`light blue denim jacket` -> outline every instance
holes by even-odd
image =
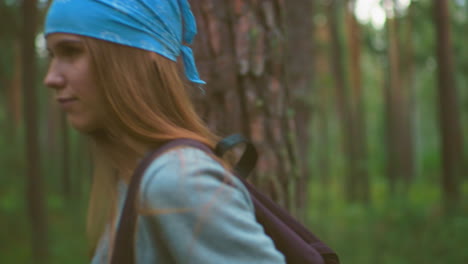
[[[239,180],[203,151],[188,147],[183,147],[166,152],[154,161],[144,174],[140,188],[140,204],[143,210],[154,210],[151,214],[139,216],[137,223],[135,255],[138,264],[155,263],[171,264],[182,263],[207,264],[211,263],[222,264],[234,264],[249,263],[268,264],[285,263],[284,257],[275,247],[272,241],[265,233],[261,225],[256,221],[252,202],[248,192]],[[100,242],[91,263],[95,264],[108,263],[108,246],[109,242],[108,233],[105,233]],[[126,184],[119,184],[119,199],[121,208],[125,198]]]

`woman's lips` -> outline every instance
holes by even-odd
[[[77,101],[77,98],[58,98],[57,100],[62,108],[62,109],[67,110],[68,110],[72,107],[73,103]]]

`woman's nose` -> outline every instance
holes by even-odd
[[[51,64],[46,75],[44,79],[44,84],[48,87],[54,89],[60,89],[64,87],[65,83],[65,79],[64,77],[57,68],[52,65]]]

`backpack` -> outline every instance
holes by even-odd
[[[159,155],[172,148],[179,146],[188,146],[200,149],[210,154],[215,154],[220,157],[227,151],[240,144],[246,144],[244,152],[239,161],[234,167],[234,175],[238,177],[250,193],[255,209],[256,220],[263,226],[266,234],[273,240],[276,248],[285,256],[286,263],[297,264],[339,264],[339,258],[335,252],[289,214],[286,210],[282,208],[248,182],[246,178],[256,164],[258,155],[253,144],[237,133],[221,140],[213,150],[197,140],[181,138],[170,141],[146,155],[135,170],[127,191],[127,195],[120,219],[110,264],[134,264],[134,240],[137,215],[136,208],[137,195],[141,179],[146,169]]]

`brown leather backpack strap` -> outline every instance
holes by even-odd
[[[158,156],[170,149],[180,146],[192,146],[196,148],[211,152],[209,147],[200,142],[190,139],[175,139],[164,144],[158,148],[148,153],[142,160],[134,172],[129,185],[123,209],[119,220],[117,232],[110,264],[131,264],[135,263],[135,251],[134,253],[135,232],[137,217],[137,198],[140,184],[145,171]]]

